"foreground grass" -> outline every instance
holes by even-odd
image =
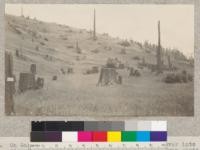
[[[146,116],[193,116],[194,101],[193,88],[193,83],[171,84],[161,82],[162,76],[156,76],[153,74],[147,73],[143,73],[143,76],[136,78],[129,78],[125,72],[123,75],[123,85],[100,86],[96,86],[98,79],[98,74],[90,75],[85,75],[77,74],[66,76],[59,76],[57,81],[52,81],[51,78],[46,78],[44,89],[33,91],[29,91],[23,94],[16,95],[15,104],[16,115],[28,115],[71,116]]]

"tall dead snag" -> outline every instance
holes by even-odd
[[[160,21],[158,21],[158,40],[157,53],[157,73],[162,73],[162,67],[161,54],[161,44],[160,31]]]
[[[7,52],[5,54],[5,111],[6,115],[10,115],[15,112],[14,109],[14,104],[13,95],[15,92],[15,77],[13,73],[13,58],[12,54],[11,54]]]
[[[96,40],[97,39],[96,34],[96,10],[94,8],[94,18],[93,22],[94,20],[93,25],[93,40]]]

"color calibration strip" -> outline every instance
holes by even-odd
[[[119,121],[85,121],[87,122],[81,121],[70,121],[66,122],[62,121],[44,121],[40,122],[32,122],[31,142],[160,142],[167,141],[167,121],[139,121],[135,122],[129,121],[125,122]]]

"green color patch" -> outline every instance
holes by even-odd
[[[136,141],[136,132],[134,131],[122,131],[121,136],[123,137],[121,137],[123,142],[127,142]]]

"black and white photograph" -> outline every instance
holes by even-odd
[[[111,117],[141,117],[164,116],[194,116],[194,6],[192,5],[136,4],[86,4],[84,5],[78,4],[6,4],[5,11],[5,114],[9,116],[85,116],[96,117],[100,116]]]

